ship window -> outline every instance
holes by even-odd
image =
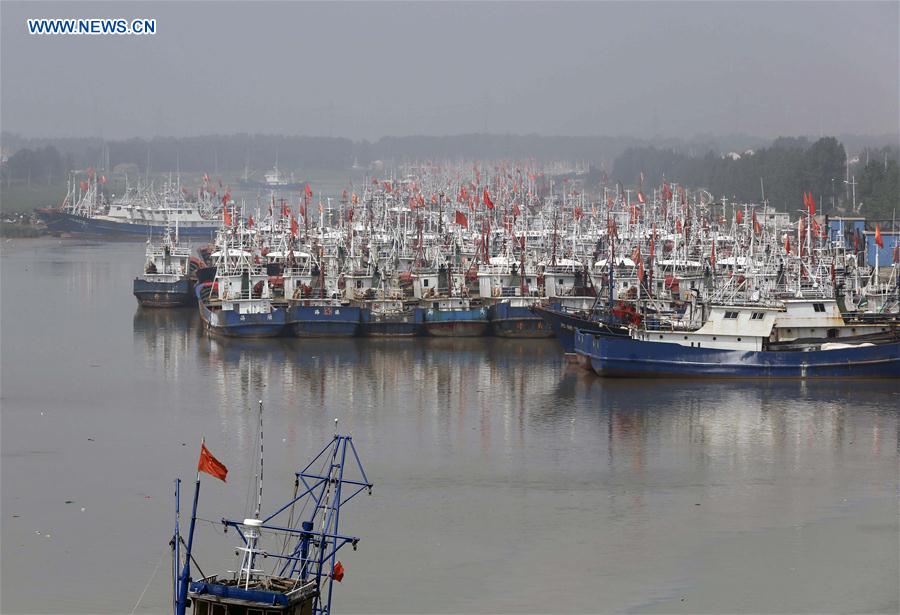
[[[684,339],[687,340],[688,338],[688,336],[684,336]]]
[[[195,601],[194,611],[194,615],[208,615],[208,611],[209,603],[202,601]]]
[[[423,279],[423,286],[426,287],[429,285],[429,281],[426,277],[426,279]]]
[[[724,315],[725,320],[726,319],[737,319],[738,317],[738,312],[732,311],[726,311]]]
[[[659,339],[663,339],[664,336],[663,335],[659,335]]]
[[[356,283],[356,288],[362,288],[363,284],[363,281],[361,280],[357,280]]]
[[[753,312],[751,318],[751,320],[762,320],[764,317],[764,313],[762,312]]]
[[[823,303],[814,303],[813,305],[815,313],[816,312],[826,312],[825,307]]]
[[[739,342],[743,339],[740,337],[738,337],[737,340]]]
[[[213,604],[211,610],[211,615],[227,615],[227,609],[225,605],[219,604]]]
[[[712,340],[715,341],[717,340],[717,337],[715,336],[713,336]]]

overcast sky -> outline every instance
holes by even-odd
[[[470,132],[660,136],[744,133],[765,137],[786,134],[897,134],[900,114],[900,2],[823,2],[501,3],[204,3],[16,3],[0,2],[0,96],[2,129],[30,136],[176,136],[244,132],[345,136],[372,139],[385,135],[454,134]],[[156,36],[36,36],[27,34],[27,17],[151,17],[157,19]]]

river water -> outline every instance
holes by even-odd
[[[171,588],[168,542],[173,522],[173,478],[184,477],[183,508],[187,509],[200,438],[229,469],[228,484],[204,478],[199,509],[201,519],[240,518],[249,512],[258,400],[264,401],[266,447],[264,509],[288,500],[295,472],[329,440],[337,417],[341,431],[351,431],[375,490],[344,508],[342,530],[362,537],[358,551],[340,554],[347,574],[335,593],[335,612],[374,613],[531,612],[898,612],[898,423],[900,382],[749,382],[605,381],[567,366],[554,340],[226,340],[205,335],[194,310],[148,311],[136,307],[130,283],[143,262],[143,244],[40,239],[8,241],[2,245],[2,459],[2,613],[167,613]],[[195,541],[198,561],[207,574],[236,568],[235,537],[213,522],[200,521]]]

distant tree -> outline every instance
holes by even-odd
[[[63,157],[55,147],[49,145],[38,149],[23,148],[17,151],[10,157],[4,169],[4,178],[7,184],[11,182],[22,182],[28,185],[37,184],[52,184],[61,180],[65,174],[65,168]]]

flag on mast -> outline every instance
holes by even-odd
[[[226,483],[227,467],[214,457],[205,446],[205,441],[201,445],[201,450],[198,462],[198,472],[204,472]]]

